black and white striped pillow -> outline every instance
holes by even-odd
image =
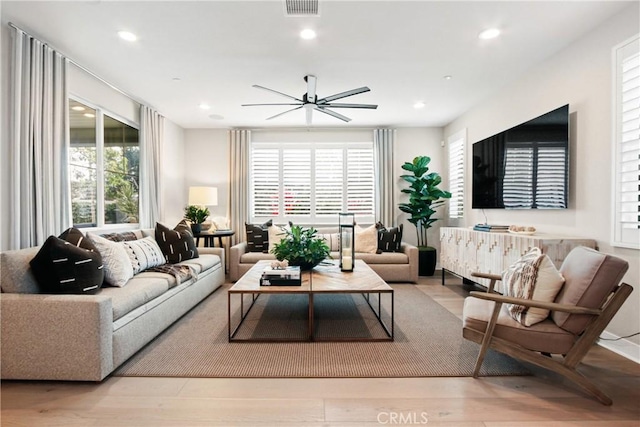
[[[89,250],[73,244],[55,236],[49,236],[36,255],[30,262],[31,270],[42,289],[43,293],[82,294],[91,294],[97,292],[103,282],[104,274],[101,254],[96,250]]]

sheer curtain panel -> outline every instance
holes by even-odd
[[[42,244],[50,234],[58,235],[71,225],[69,180],[68,175],[68,117],[67,108],[66,59],[48,46],[18,29],[11,27],[12,44],[11,73],[10,129],[11,149],[9,220],[11,225],[9,244],[11,248],[16,249]]]
[[[251,131],[247,130],[230,130],[228,133],[230,147],[229,151],[230,173],[229,179],[230,187],[228,209],[228,217],[230,220],[230,226],[235,233],[232,239],[232,245],[244,241],[245,237],[245,222],[248,221],[249,181],[248,175],[249,165],[249,155],[251,136]]]
[[[140,183],[141,187],[140,192],[140,226],[144,228],[153,228],[161,216],[160,207],[162,206],[161,201],[161,185],[162,181],[161,172],[162,153],[164,129],[164,117],[154,110],[141,104],[140,117],[141,176]]]
[[[381,222],[386,226],[395,226],[395,218],[394,165],[394,149],[395,129],[374,129],[374,172],[376,183],[375,187],[376,207],[376,220]]]

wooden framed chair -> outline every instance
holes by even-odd
[[[580,386],[588,393],[605,405],[611,405],[613,401],[576,369],[596,340],[634,289],[626,283],[619,284],[628,268],[628,263],[622,259],[584,247],[578,247],[571,251],[562,264],[560,271],[566,281],[553,303],[507,297],[493,292],[496,281],[501,279],[501,275],[474,273],[475,277],[491,279],[487,292],[471,292],[471,296],[465,299],[463,314],[463,337],[481,345],[473,376],[477,378],[486,353],[489,348],[558,373]],[[511,303],[550,310],[550,315],[543,321],[528,327],[514,320],[509,314],[505,304]]]

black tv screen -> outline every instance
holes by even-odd
[[[569,155],[569,105],[566,105],[473,144],[473,161],[472,208],[477,209],[489,208],[500,209],[567,209],[568,195]]]

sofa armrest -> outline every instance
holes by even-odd
[[[0,295],[1,351],[2,355],[1,378],[8,379],[68,380],[93,381],[100,381],[113,370],[113,353],[112,349],[113,317],[111,297],[97,295],[59,295],[37,294],[14,294],[4,293]]]
[[[224,248],[216,247],[201,247],[199,248],[198,249],[198,253],[201,254],[209,254],[218,255],[220,258],[222,267],[223,266],[225,266],[225,252]]]
[[[237,281],[241,276],[239,268],[240,260],[243,254],[247,253],[248,247],[247,242],[240,242],[230,248],[229,263],[229,275],[231,281]]]
[[[410,270],[410,276],[413,283],[417,283],[419,276],[419,251],[417,247],[413,245],[406,243],[402,243],[401,246],[400,251],[408,256],[409,260]]]

